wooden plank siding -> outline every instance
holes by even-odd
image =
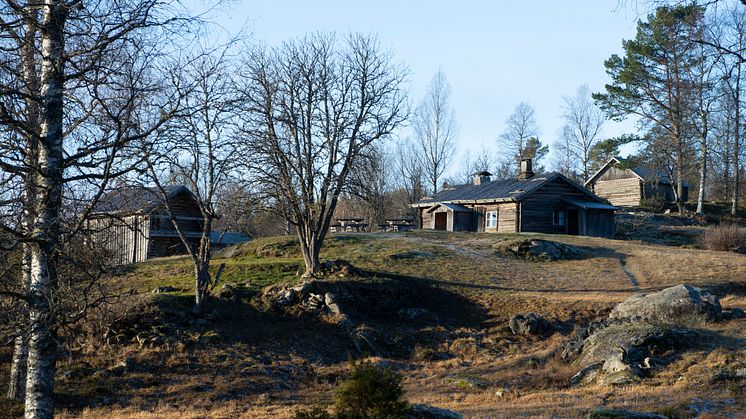
[[[117,265],[141,262],[148,258],[149,244],[149,221],[147,215],[133,215],[120,218],[106,217],[99,217],[91,219],[87,222],[88,228],[91,233],[91,238],[95,245],[105,249],[109,259],[109,263]]]
[[[567,205],[561,201],[568,200],[595,202],[589,196],[561,179],[556,179],[541,188],[541,190],[525,197],[520,204],[520,232],[538,232],[567,234],[567,222],[565,226],[555,226],[553,223],[553,210],[558,209],[566,209]],[[581,223],[580,228],[581,233],[584,227]]]
[[[149,212],[140,211],[135,213],[123,214],[114,213],[110,214],[101,213],[90,219],[87,224],[90,238],[96,245],[106,249],[109,256],[108,264],[119,265],[141,262],[154,257],[168,256],[187,253],[187,250],[181,241],[169,215],[163,208],[157,208]],[[203,224],[203,219],[197,205],[188,191],[183,191],[170,198],[170,204],[179,225],[186,234],[191,246],[198,246]]]
[[[597,180],[593,186],[594,193],[607,199],[612,205],[619,206],[640,206],[642,195],[642,183],[638,177],[610,180]]]
[[[613,237],[615,233],[614,208],[608,205],[573,182],[560,175],[556,175],[544,181],[541,185],[530,192],[514,198],[499,196],[492,201],[487,196],[470,202],[466,200],[434,202],[431,206],[420,206],[418,211],[421,228],[428,229],[444,229],[451,231],[466,231],[496,233],[534,232],[541,233],[573,234],[606,237]],[[488,227],[486,213],[497,211],[497,225]],[[555,211],[559,220],[564,220],[555,224]],[[435,218],[441,220],[436,223]],[[454,204],[460,208],[455,209]]]

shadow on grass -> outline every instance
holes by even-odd
[[[416,277],[394,275],[378,272],[366,272],[361,277],[321,279],[314,282],[315,292],[334,292],[343,312],[349,316],[354,326],[349,328],[325,320],[325,315],[301,310],[296,306],[284,311],[262,310],[257,290],[233,299],[209,298],[208,311],[214,319],[207,321],[197,319],[191,312],[193,301],[191,296],[180,294],[159,294],[152,299],[151,307],[138,318],[135,312],[122,322],[124,341],[110,347],[116,352],[120,344],[122,353],[133,354],[133,345],[142,342],[133,356],[133,364],[126,370],[114,367],[103,370],[85,366],[60,383],[58,398],[60,407],[74,410],[101,405],[135,406],[147,408],[189,397],[206,397],[214,401],[242,400],[253,395],[294,390],[313,381],[321,384],[334,383],[340,378],[333,373],[317,373],[315,369],[326,367],[336,371],[351,358],[374,355],[400,363],[408,361],[416,349],[428,348],[433,354],[445,348],[457,329],[476,328],[488,317],[482,306],[442,287],[439,282]]]

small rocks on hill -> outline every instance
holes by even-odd
[[[695,326],[718,320],[721,315],[721,307],[717,297],[699,288],[687,285],[679,285],[649,294],[644,294],[632,297],[617,305],[610,314],[610,319],[626,319],[660,325]]]
[[[536,335],[544,333],[550,329],[550,324],[547,320],[535,313],[529,313],[525,314],[515,315],[510,319],[509,326],[514,335]]]
[[[518,239],[498,243],[493,246],[502,255],[538,261],[549,261],[579,259],[583,257],[583,252],[576,247],[552,241],[540,239]]]

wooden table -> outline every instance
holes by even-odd
[[[337,224],[330,226],[330,231],[335,232],[361,232],[367,230],[368,224],[363,222],[365,218],[353,217],[348,218],[337,218]]]
[[[408,231],[413,230],[416,226],[414,223],[414,217],[397,217],[395,218],[387,219],[387,228],[384,229],[384,231],[389,231],[389,230],[397,232],[400,231]]]

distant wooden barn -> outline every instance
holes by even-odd
[[[555,233],[607,237],[613,237],[615,232],[614,207],[578,184],[559,173],[533,174],[530,160],[524,160],[521,165],[521,173],[517,179],[491,180],[491,175],[486,172],[476,174],[472,184],[461,185],[440,191],[432,197],[426,198],[412,205],[417,209],[419,227],[425,229],[453,231],[494,232],[505,233],[528,232]]]
[[[660,199],[671,204],[675,200],[673,189],[675,185],[666,173],[649,169],[644,167],[638,167],[630,168],[624,167],[624,160],[614,156],[586,182],[585,186],[599,196],[606,199],[613,205],[623,207],[635,207],[640,206],[648,199]],[[688,200],[690,185],[685,182],[684,186],[683,203]]]
[[[166,210],[160,193],[153,188],[127,187],[115,190],[101,198],[87,224],[89,236],[93,242],[109,252],[110,264],[120,264],[137,263],[151,258],[187,253]],[[184,185],[165,187],[170,206],[174,210],[177,222],[193,246],[198,246],[204,219],[201,214],[195,197]]]

